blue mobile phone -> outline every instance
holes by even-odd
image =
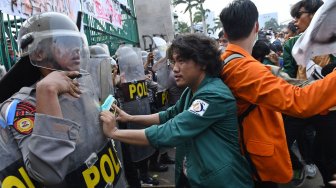
[[[103,111],[110,110],[113,103],[116,103],[116,99],[111,95],[109,95],[105,100],[103,104],[101,106],[101,110]]]

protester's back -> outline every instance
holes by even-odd
[[[329,98],[322,103],[319,99],[326,95],[333,95],[334,91],[329,87],[336,87],[335,73],[332,73],[322,81],[313,83],[313,84],[302,89],[289,84],[284,80],[273,75],[271,71],[257,61],[251,56],[252,48],[259,30],[258,17],[258,11],[253,2],[246,0],[236,0],[227,7],[222,10],[220,17],[222,23],[228,37],[229,43],[224,54],[222,54],[222,60],[226,59],[233,54],[239,54],[244,57],[234,59],[223,67],[221,74],[224,83],[228,85],[236,98],[238,106],[238,114],[241,115],[253,104],[257,106],[246,116],[242,123],[244,129],[242,138],[244,139],[243,145],[245,145],[256,173],[260,178],[256,183],[256,187],[261,186],[266,183],[285,183],[290,181],[292,177],[292,168],[287,146],[283,122],[281,112],[287,114],[300,117],[306,117],[321,113],[323,111],[328,109],[336,104],[336,99]],[[238,22],[235,20],[244,20],[244,22]]]

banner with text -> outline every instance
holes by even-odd
[[[51,11],[63,13],[69,16],[72,20],[76,21],[77,17],[77,14],[81,7],[81,4],[79,0],[1,0],[0,3],[0,10],[4,13],[15,16],[18,16],[23,18],[27,18],[33,15],[43,12],[49,12]]]
[[[119,1],[111,0],[82,0],[82,2],[83,12],[87,13],[87,14],[103,21],[111,23],[114,27],[121,28],[122,28],[122,17],[120,5]]]

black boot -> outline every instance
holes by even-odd
[[[152,163],[152,161],[149,166],[149,170],[151,171],[158,172],[164,172],[168,171],[168,166],[157,162]]]
[[[158,180],[158,179],[151,177],[147,174],[148,175],[140,175],[141,185],[144,186],[155,186],[160,184]]]
[[[160,159],[160,163],[165,164],[175,164],[175,160],[173,158],[169,157],[168,153],[165,153],[161,155]]]

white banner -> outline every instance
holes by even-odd
[[[82,0],[83,4],[82,3],[83,11],[91,16],[95,17],[95,18],[103,20],[103,21],[111,23],[114,27],[121,28],[122,28],[122,17],[120,5],[118,1],[110,0]]]
[[[15,16],[18,16],[23,18],[27,18],[33,15],[43,12],[49,12],[51,11],[63,13],[69,16],[72,20],[76,21],[77,17],[77,14],[80,9],[81,4],[79,0],[14,0],[0,0],[0,10],[4,13]]]
[[[129,7],[127,1],[128,0],[117,0],[119,3],[127,7]]]

